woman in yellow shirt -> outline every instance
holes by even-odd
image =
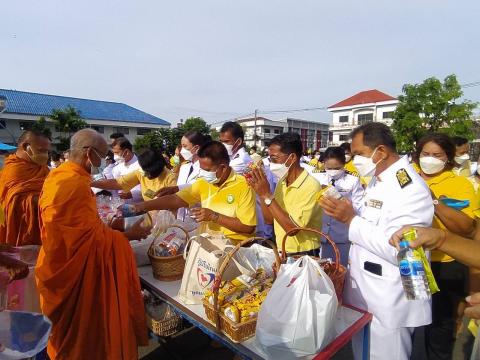
[[[466,236],[471,235],[475,228],[474,214],[476,198],[472,184],[464,177],[457,176],[451,171],[455,165],[455,145],[447,135],[432,133],[419,140],[417,146],[415,159],[420,169],[420,174],[428,185],[434,198],[435,214],[432,224],[433,228],[447,229],[451,232]],[[455,340],[457,309],[459,304],[468,293],[468,268],[442,252],[433,250],[432,255],[432,270],[441,291],[432,296],[432,324],[426,327],[425,337],[427,354],[429,359],[451,359]],[[462,210],[453,212],[441,202],[443,197],[469,201],[469,205]]]

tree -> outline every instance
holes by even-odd
[[[210,135],[213,141],[214,140],[219,141],[219,132],[214,128],[212,128],[210,132]]]
[[[393,117],[394,119],[392,127],[397,143],[398,150],[402,152],[412,151],[417,141],[428,132],[441,132],[451,135],[462,136],[473,140],[473,129],[472,111],[478,105],[467,100],[457,103],[456,101],[462,97],[463,93],[455,75],[448,75],[443,82],[434,77],[429,78],[420,84],[405,84],[402,89],[403,94],[399,96],[399,103]]]
[[[201,133],[202,134],[206,135],[210,134],[210,125],[209,125],[200,117],[191,117],[187,119],[186,119],[185,123],[181,125],[179,125],[178,129],[182,129],[183,133],[182,135],[187,132],[190,131],[196,131]]]
[[[54,121],[56,130],[63,135],[56,137],[59,142],[57,146],[58,150],[65,150],[69,148],[71,136],[76,132],[88,126],[88,124],[82,119],[79,111],[69,105],[66,109],[53,109],[50,118]]]
[[[48,124],[45,118],[45,117],[42,116],[36,121],[32,124],[31,129],[32,130],[38,131],[42,133],[46,136],[51,139],[52,137],[52,132],[50,128],[49,129]]]

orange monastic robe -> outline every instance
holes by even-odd
[[[5,166],[0,175],[0,206],[3,211],[4,218],[0,223],[0,243],[6,243],[13,246],[34,245],[41,245],[40,236],[38,214],[38,199],[44,182],[49,172],[48,166],[41,166],[34,163],[20,158],[13,154],[5,160]]]
[[[36,276],[42,311],[53,323],[52,332],[47,349],[49,357],[53,360],[58,359],[95,359],[130,360],[137,359],[137,345],[144,345],[148,343],[143,301],[140,291],[140,282],[133,253],[126,237],[120,232],[111,229],[102,222],[97,213],[95,198],[90,188],[91,177],[83,168],[72,162],[67,162],[47,176],[39,201],[42,245],[36,268]]]

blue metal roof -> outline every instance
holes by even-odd
[[[63,109],[69,106],[73,107],[80,112],[82,119],[134,122],[139,123],[165,125],[170,125],[170,123],[153,115],[144,112],[125,104],[121,103],[85,99],[35,93],[12,90],[0,89],[0,95],[6,97],[7,101],[5,113],[11,113],[42,116],[49,116],[53,109]]]

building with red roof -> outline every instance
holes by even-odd
[[[330,129],[331,133],[331,138],[330,145],[339,145],[344,142],[349,140],[349,134],[354,128],[368,122],[379,121],[391,126],[393,119],[393,114],[399,101],[392,96],[375,89],[360,92],[354,95],[328,107],[328,111],[332,113],[333,119]]]

